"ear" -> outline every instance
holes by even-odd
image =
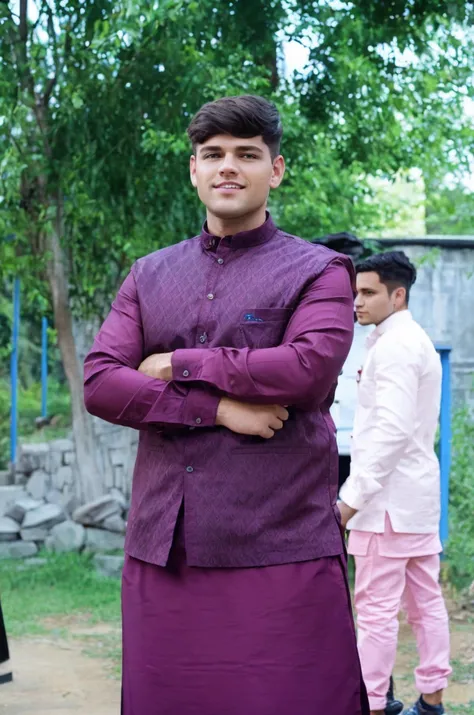
[[[399,308],[403,307],[406,303],[406,290],[403,286],[399,286],[394,292],[395,302],[396,307]]]
[[[196,170],[196,158],[193,154],[190,158],[190,176],[192,185],[196,188],[197,187]]]
[[[280,155],[275,158],[273,162],[272,175],[270,179],[270,188],[273,189],[277,188],[282,182],[285,171],[285,162],[283,156]]]

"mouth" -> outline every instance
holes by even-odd
[[[222,182],[219,184],[212,187],[222,193],[231,193],[242,190],[244,187],[238,183],[232,182]]]

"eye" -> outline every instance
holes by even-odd
[[[216,152],[211,152],[213,153],[206,153],[203,158],[205,159],[209,159],[218,158],[219,156],[220,155]]]
[[[250,153],[246,153],[242,155],[243,158],[248,159],[256,159],[258,158],[256,154]]]

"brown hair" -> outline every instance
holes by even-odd
[[[261,136],[269,148],[273,160],[279,153],[282,134],[282,125],[279,113],[275,105],[271,102],[261,97],[252,95],[241,95],[221,98],[203,105],[193,118],[188,128],[187,132],[195,152],[195,146],[205,142],[213,136],[223,134],[241,138],[249,138],[257,136]]]

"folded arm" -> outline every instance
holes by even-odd
[[[191,386],[155,379],[141,373],[137,370],[144,357],[144,346],[142,322],[134,277],[130,272],[120,289],[109,314],[103,324],[85,361],[84,399],[86,407],[89,412],[110,422],[143,430],[152,424],[161,424],[179,426],[215,426],[219,396],[207,386]]]
[[[181,385],[198,382],[215,388],[234,398],[262,403],[295,404],[311,400],[320,404],[325,400],[336,381],[348,354],[353,339],[353,299],[352,268],[347,259],[336,258],[314,282],[306,288],[288,325],[281,346],[259,349],[214,348],[210,349],[187,349],[174,351],[172,359],[172,380]]]

